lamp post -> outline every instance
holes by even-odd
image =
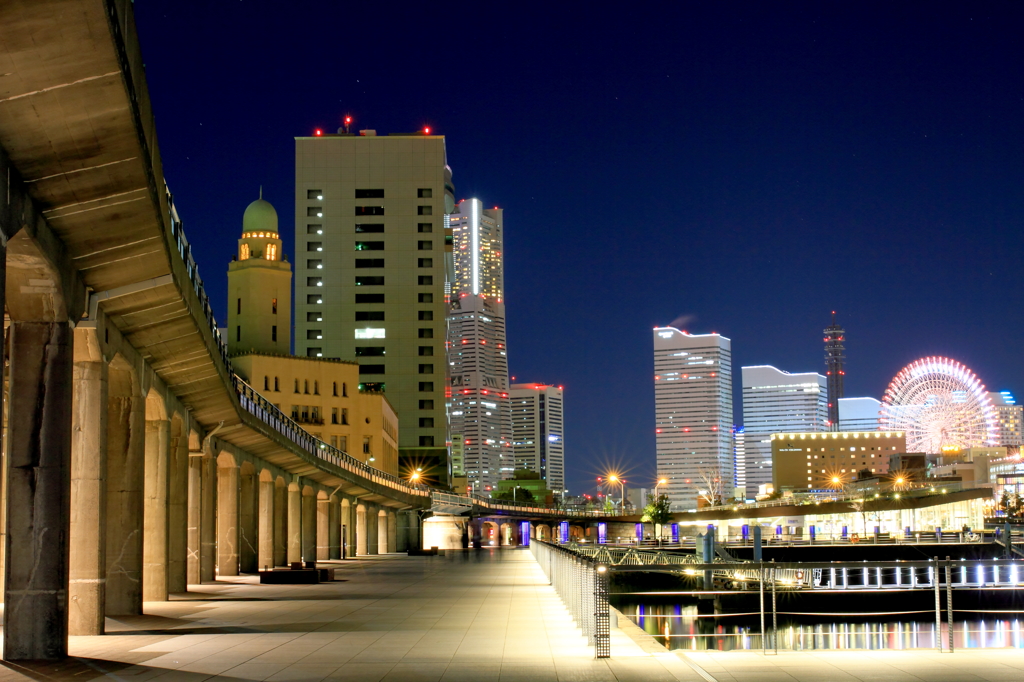
[[[661,478],[657,480],[654,490],[655,502],[657,502],[659,498],[658,497],[658,488],[663,484],[667,484],[667,479]]]
[[[621,513],[625,514],[624,503],[625,499],[624,486],[626,481],[622,479],[615,474],[611,474],[606,478],[609,482],[614,484],[616,483],[620,484],[621,490],[621,500],[620,505]]]

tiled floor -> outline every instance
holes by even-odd
[[[487,550],[436,557],[390,556],[343,562],[335,584],[312,586],[260,586],[249,576],[202,586],[183,598],[164,603],[147,603],[145,616],[108,621],[108,636],[71,638],[72,659],[60,664],[21,666],[0,664],[0,680],[313,680],[460,682],[515,681],[640,681],[801,682],[816,680],[957,682],[971,680],[1024,681],[1024,652],[1000,650],[959,652],[955,654],[882,652],[785,653],[769,658],[754,652],[671,654],[628,622],[612,633],[612,659],[597,661],[527,550]]]

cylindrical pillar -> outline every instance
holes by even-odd
[[[251,465],[247,463],[240,475],[239,502],[239,569],[241,573],[255,573],[257,569],[257,555],[259,541],[257,535],[257,481]]]
[[[239,468],[235,466],[219,466],[217,472],[218,489],[217,512],[217,538],[218,576],[237,576],[239,571]]]
[[[71,474],[69,635],[104,635],[106,570],[105,549],[105,492],[107,393],[107,361],[84,361],[74,363]],[[76,329],[76,336],[94,333],[94,329]]]
[[[145,438],[144,509],[143,562],[143,601],[166,601],[168,597],[169,525],[170,420],[147,420]]]
[[[302,497],[300,489],[295,482],[288,485],[288,516],[287,520],[288,534],[287,563],[302,561]]]
[[[322,498],[324,499],[317,499],[316,506],[316,560],[328,560],[330,557],[330,499]]]
[[[67,656],[70,504],[73,338],[69,322],[44,323],[11,321],[10,396],[14,398],[7,427],[7,517],[3,646],[4,660],[57,660]]]
[[[274,539],[273,561],[272,566],[284,566],[288,561],[289,521],[289,509],[288,486],[279,478],[274,485],[274,529],[273,533]]]
[[[368,554],[367,529],[368,531],[368,513],[365,505],[361,504],[356,507],[356,554],[359,556],[364,556]]]
[[[259,485],[259,515],[258,530],[259,540],[258,569],[273,568],[276,562],[274,557],[275,545],[275,505],[276,487],[273,480],[260,480]]]
[[[187,475],[187,545],[186,578],[187,584],[199,584],[201,580],[201,552],[202,488],[204,460],[200,452],[189,452]]]
[[[200,582],[210,582],[215,580],[216,574],[217,547],[216,536],[216,498],[217,464],[216,460],[209,449],[213,444],[209,443],[207,451],[203,453],[202,462],[200,536]]]
[[[352,558],[355,554],[355,546],[353,540],[355,534],[353,506],[348,499],[344,498],[341,501],[341,545],[342,557],[347,559]]]
[[[389,553],[395,553],[397,550],[397,519],[395,511],[388,511],[386,517],[387,521],[386,526],[386,551]]]
[[[312,488],[307,488],[303,491],[301,515],[301,552],[303,561],[315,561],[317,555],[316,548],[317,536],[316,532],[317,500]]]
[[[340,549],[340,533],[341,529],[340,510],[340,502],[337,497],[332,496],[329,501],[329,538],[329,559],[335,560],[341,558]]]
[[[168,541],[169,547],[168,570],[168,592],[173,593],[181,593],[187,590],[188,529],[190,525],[188,521],[188,502],[189,498],[188,481],[189,454],[188,449],[188,427],[178,415],[172,420],[170,477],[169,486],[169,503]]]

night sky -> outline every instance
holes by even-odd
[[[294,136],[337,127],[344,113],[379,133],[416,131],[426,125],[445,136],[458,199],[472,197],[505,208],[507,317],[510,369],[517,380],[565,385],[567,477],[571,493],[583,492],[608,466],[622,466],[631,484],[649,485],[655,473],[652,326],[673,324],[694,333],[716,331],[731,337],[739,425],[739,366],[768,363],[789,371],[824,371],[822,332],[835,309],[847,331],[847,396],[880,396],[893,375],[907,362],[931,354],[947,355],[971,367],[989,388],[1024,394],[1022,287],[1024,236],[1024,3],[812,3],[585,3],[355,4],[331,2],[200,2],[139,0],[135,5],[165,170],[219,320],[225,320],[226,269],[241,230],[241,215],[260,187],[278,210],[287,253],[294,251]]]

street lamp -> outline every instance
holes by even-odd
[[[410,474],[410,481],[415,483],[418,482],[421,477],[421,468],[417,468],[415,471]]]
[[[663,484],[667,484],[667,479],[661,478],[657,480],[654,490],[655,502],[657,502],[659,498],[658,497],[658,490],[659,486]]]
[[[626,481],[622,479],[615,474],[611,474],[607,477],[609,482],[613,484],[617,483],[620,484],[621,490],[621,499],[620,508],[622,513],[625,513],[624,503],[625,497],[624,490],[624,486]]]

